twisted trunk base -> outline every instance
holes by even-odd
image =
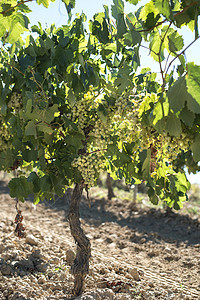
[[[91,247],[89,239],[88,239],[84,233],[83,229],[81,228],[81,224],[79,218],[80,217],[79,210],[81,198],[82,193],[83,189],[80,185],[81,184],[76,184],[74,189],[73,192],[69,209],[69,213],[68,216],[70,227],[71,233],[77,245],[77,251],[75,259],[71,268],[72,273],[74,276],[74,283],[73,294],[77,296],[81,294],[83,290],[83,286],[85,277],[88,273],[89,269],[89,259],[91,255]]]

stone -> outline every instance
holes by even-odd
[[[108,289],[103,290],[105,291],[98,293],[101,295],[99,296],[103,298],[100,299],[106,299],[113,300],[115,296],[115,294],[112,290]]]
[[[46,282],[46,278],[43,276],[42,276],[38,278],[38,284],[44,284]]]
[[[7,275],[11,275],[13,270],[12,269],[10,265],[6,264],[2,264],[0,267],[0,272],[1,270],[2,275],[7,276]]]
[[[45,273],[48,267],[48,264],[42,263],[38,263],[40,264],[37,264],[35,268],[38,269],[36,270],[43,273],[44,271]]]
[[[54,258],[50,260],[51,265],[52,264],[56,264],[56,265],[60,263],[60,262],[59,258],[55,257]]]
[[[138,271],[137,268],[130,268],[129,271],[130,275],[132,276],[134,280],[139,281],[140,280],[140,276]]]
[[[53,291],[58,290],[62,290],[62,286],[58,283],[53,283],[51,286],[51,290]]]
[[[23,268],[27,270],[33,270],[34,268],[34,267],[33,263],[31,259],[26,259],[28,260],[24,260],[20,262],[20,264],[22,267]]]
[[[171,254],[172,251],[171,248],[167,247],[165,247],[164,252],[170,254]]]
[[[37,246],[38,245],[38,241],[37,238],[36,238],[32,235],[27,235],[25,241],[27,243],[32,246]]]

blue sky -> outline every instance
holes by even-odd
[[[39,20],[43,26],[49,26],[54,22],[57,28],[62,25],[67,24],[68,18],[67,12],[65,7],[61,0],[57,0],[51,3],[48,9],[44,8],[41,4],[39,7],[36,3],[29,3],[28,6],[32,9],[32,13],[28,14],[32,25],[37,23]],[[95,13],[103,11],[103,5],[105,4],[109,6],[112,4],[112,0],[76,0],[76,7],[73,11],[73,14],[78,13],[84,12],[87,16],[88,20],[92,18]],[[199,53],[200,49],[200,39],[189,48],[190,49],[186,52],[187,62],[193,61],[200,66],[200,57]],[[152,71],[159,72],[159,66],[150,58],[148,50],[142,49],[141,54],[141,61],[142,67],[151,67]],[[194,38],[194,33],[193,33],[185,27],[180,31],[183,35],[186,47]],[[200,183],[200,174],[196,175],[191,175],[187,178],[193,183]],[[130,12],[135,10],[135,6],[125,3],[125,12]],[[147,3],[149,1],[143,0],[136,6],[138,7],[143,4]]]
[[[65,6],[61,0],[56,0],[55,2],[51,2],[47,10],[43,5],[38,6],[35,2],[31,2],[27,5],[32,9],[32,13],[29,14],[31,24],[35,24],[39,21],[45,26],[49,27],[53,23],[55,23],[56,27],[63,26],[61,25],[67,24],[68,18],[67,12]],[[86,15],[88,20],[92,18],[95,13],[99,12],[104,11],[103,5],[105,4],[110,7],[113,2],[112,0],[76,0],[76,6],[74,10],[72,10],[73,15],[84,12]],[[160,73],[159,64],[154,61],[150,56],[148,50],[142,48],[140,51],[141,68],[149,66],[154,72]],[[200,49],[200,38],[186,52],[186,56],[187,62],[195,61],[195,64],[200,64],[200,55],[198,55],[198,49]],[[184,26],[180,31],[184,38],[184,42],[185,46],[189,45],[194,38],[194,34]],[[125,1],[125,12],[127,13],[136,11],[136,9],[150,1],[147,0],[141,0],[137,6],[131,5]],[[175,64],[180,64],[178,58]]]
[[[41,4],[39,7],[36,3],[29,3],[28,6],[32,9],[32,13],[29,14],[29,17],[32,24],[37,24],[38,20],[44,25],[50,26],[53,22],[58,27],[67,23],[68,18],[66,9],[64,5],[61,0],[56,0],[55,2],[51,2],[48,9],[44,8]],[[73,9],[73,14],[83,12],[87,15],[88,19],[92,19],[93,15],[97,12],[104,11],[103,6],[105,4],[109,6],[112,4],[112,0],[76,0],[76,6],[74,10]],[[194,61],[195,63],[200,65],[200,55],[198,55],[198,51],[200,48],[200,39],[194,43],[189,49],[186,53],[187,61]],[[186,47],[194,38],[194,33],[193,33],[185,27],[183,27],[180,32],[184,35],[185,45]],[[145,64],[149,66],[149,62],[151,66],[155,66],[155,62],[148,56],[148,51],[143,50],[142,64],[145,65]],[[130,12],[135,10],[135,6],[125,2],[125,11]],[[146,0],[142,0],[136,7],[138,7],[150,1]]]

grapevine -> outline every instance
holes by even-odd
[[[10,196],[22,201],[33,193],[35,204],[45,199],[51,200],[56,194],[62,197],[68,187],[75,185],[69,211],[69,220],[71,231],[77,245],[77,256],[71,270],[75,277],[74,294],[78,295],[82,291],[84,279],[89,269],[90,243],[80,226],[79,215],[79,208],[82,192],[95,185],[101,171],[108,171],[113,179],[125,178],[126,183],[146,182],[150,201],[155,204],[164,200],[171,208],[180,209],[187,198],[187,191],[190,186],[185,174],[185,165],[192,171],[196,172],[199,168],[200,131],[199,78],[200,66],[186,60],[187,51],[199,38],[197,18],[200,12],[198,0],[187,5],[187,1],[165,1],[165,7],[162,0],[151,1],[134,12],[125,14],[123,0],[114,1],[111,10],[104,6],[105,11],[97,14],[90,20],[89,27],[85,26],[85,14],[78,15],[66,25],[56,29],[55,25],[45,29],[39,25],[29,26],[27,1],[9,1],[8,5],[0,6],[1,38],[0,64],[0,170],[11,172],[15,169],[20,175],[9,182]],[[143,48],[148,49],[152,58],[159,68],[160,77],[150,68],[140,69],[140,55]],[[194,32],[194,39],[186,47],[181,32],[184,25]],[[18,209],[16,219],[16,233],[20,236],[26,235],[21,213]],[[68,12],[70,16],[76,1],[69,1]],[[48,7],[50,1],[42,0],[37,2]],[[25,39],[21,35],[25,30],[30,33]],[[127,0],[132,4],[138,1]]]

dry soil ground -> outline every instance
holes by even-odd
[[[88,207],[87,201],[83,198],[81,205],[81,221],[84,229],[91,240],[92,248],[92,254],[89,274],[86,279],[84,292],[81,297],[72,298],[71,292],[73,284],[73,278],[70,272],[70,266],[74,255],[75,247],[73,240],[70,234],[67,218],[67,213],[69,201],[69,195],[62,199],[57,199],[55,203],[45,203],[34,206],[31,201],[20,204],[23,214],[27,237],[19,240],[14,234],[15,225],[13,223],[16,214],[15,207],[15,201],[9,197],[7,188],[1,181],[0,196],[1,215],[0,226],[0,299],[19,300],[38,299],[125,299],[200,299],[200,223],[197,217],[175,213],[168,214],[160,210],[145,208],[134,209],[129,201],[121,201],[116,198],[110,201],[104,198],[92,199],[91,208]]]

